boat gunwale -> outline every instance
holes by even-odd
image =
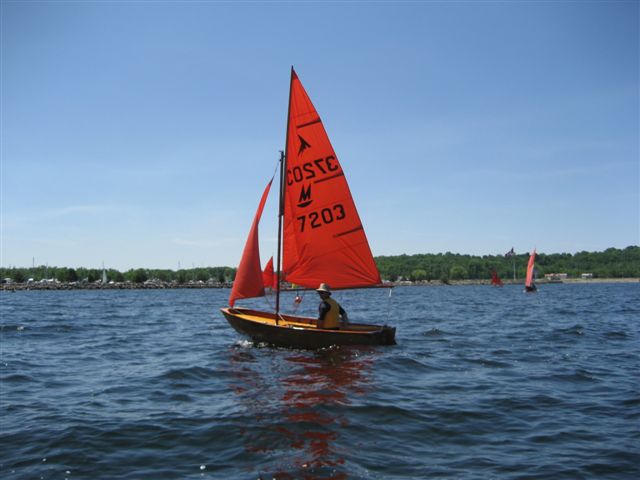
[[[316,319],[311,317],[307,317],[279,314],[279,317],[286,322],[290,322],[290,324],[285,324],[257,322],[246,317],[250,316],[265,317],[276,321],[276,316],[275,312],[268,312],[250,309],[242,307],[224,307],[219,309],[222,313],[242,318],[243,320],[261,324],[271,327],[276,327],[284,329],[299,329],[311,332],[323,332],[336,334],[363,335],[372,335],[393,327],[386,325],[382,325],[358,323],[349,323],[349,326],[354,326],[361,327],[361,330],[343,329],[328,329],[320,328],[315,325]],[[298,326],[306,324],[310,327]],[[304,320],[301,322],[295,320],[295,319]],[[290,325],[294,323],[299,325]]]

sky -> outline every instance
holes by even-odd
[[[492,256],[508,252],[572,253],[640,245],[640,1],[307,2],[119,1],[1,1],[0,263],[2,267],[39,265],[117,269],[237,266],[259,199],[284,147],[290,70],[293,65],[322,119],[347,178],[374,256],[444,252]],[[262,263],[275,253],[277,213],[273,194],[265,209],[260,229]]]

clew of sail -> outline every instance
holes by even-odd
[[[296,74],[292,69],[286,153],[286,162],[284,202],[283,259],[283,270],[288,281],[308,288],[314,288],[322,282],[330,283],[332,288],[364,287],[382,283],[380,275],[374,260],[359,216],[343,171],[320,118],[315,108]]]
[[[250,230],[236,274],[229,300],[229,304],[232,308],[236,299],[259,297],[265,294],[263,279],[263,273],[260,260],[258,227],[262,214],[270,189],[272,183],[272,179],[266,187],[264,191]]]

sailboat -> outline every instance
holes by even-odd
[[[494,268],[492,271],[492,274],[491,285],[495,286],[499,286],[501,287],[503,286],[503,282]]]
[[[315,289],[322,283],[328,283],[333,290],[380,286],[382,282],[343,171],[320,118],[293,67],[291,71],[285,150],[280,157],[278,231],[278,247],[275,267],[261,268],[258,237],[258,227],[273,179],[267,184],[256,212],[236,275],[229,300],[229,306],[220,310],[235,330],[250,337],[254,342],[284,347],[315,349],[338,345],[395,345],[395,326],[349,323],[337,329],[319,328],[317,319],[283,314],[280,308],[281,282],[286,281],[301,288]],[[235,307],[235,300],[265,296],[265,287],[274,287],[276,292],[275,311],[268,312]]]
[[[525,292],[536,292],[537,288],[534,282],[534,269],[535,265],[536,249],[534,248],[530,255],[527,268],[525,284]]]

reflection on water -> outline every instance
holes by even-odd
[[[348,419],[340,412],[351,403],[353,397],[364,394],[371,388],[369,376],[376,351],[364,347],[335,348],[314,352],[307,352],[236,347],[229,353],[233,379],[230,387],[235,393],[246,423],[241,429],[246,452],[257,457],[253,472],[280,480],[297,478],[314,479],[321,478],[346,479],[346,473],[340,471],[345,462],[339,439],[341,430],[348,425]]]

